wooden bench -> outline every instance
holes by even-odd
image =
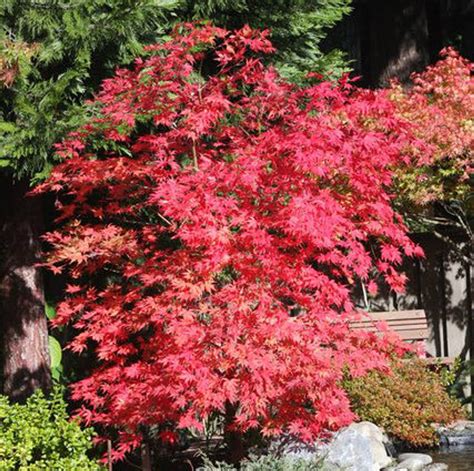
[[[367,316],[350,323],[352,329],[363,329],[372,332],[377,332],[378,328],[375,324],[380,321],[385,321],[389,328],[398,334],[403,341],[412,343],[415,342],[425,342],[429,337],[429,329],[426,316],[424,310],[406,310],[402,311],[376,312],[367,313]],[[434,365],[449,365],[454,362],[454,358],[448,357],[431,357],[426,359],[427,362]]]

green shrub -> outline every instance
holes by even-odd
[[[458,419],[464,418],[465,414],[459,402],[449,396],[443,385],[442,379],[439,374],[429,370],[423,361],[414,359],[394,366],[392,370],[393,374],[389,375],[376,371],[371,372],[363,377],[355,378],[345,381],[344,385],[351,402],[353,411],[358,415],[360,419],[370,421],[385,429],[386,433],[393,438],[407,443],[415,447],[438,445],[438,438],[433,424],[448,424]]]
[[[28,471],[50,470],[59,471],[93,471],[102,469],[97,463],[89,458],[87,454],[91,447],[91,440],[93,433],[91,429],[82,430],[76,422],[70,420],[66,408],[60,389],[56,389],[50,398],[46,398],[42,392],[37,392],[27,400],[26,405],[11,404],[6,397],[0,395],[0,471],[9,471],[13,470]]]
[[[213,463],[207,459],[204,460],[204,465],[196,471],[237,471],[237,469],[241,471],[324,471],[325,469],[324,464],[321,459],[300,459],[289,457],[277,457],[273,455],[264,455],[266,456],[252,457],[240,463],[240,469],[226,463],[220,462]]]

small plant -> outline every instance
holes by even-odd
[[[252,456],[241,463],[239,470],[244,471],[323,471],[326,469],[323,462],[320,458],[306,459],[301,459],[290,457],[279,457],[272,455],[267,455],[258,457]],[[209,459],[205,458],[204,461],[204,465],[197,470],[200,471],[235,471],[238,469],[233,466],[223,462],[212,463]]]
[[[66,411],[66,406],[60,390],[56,389],[50,398],[46,398],[42,392],[37,392],[27,400],[26,404],[11,404],[6,396],[0,396],[0,471],[20,470],[25,471],[38,471],[43,470],[66,471],[78,470],[87,471],[93,471],[102,469],[95,461],[89,458],[87,454],[91,447],[92,429],[81,429],[78,424],[70,419]]]
[[[396,364],[390,374],[373,371],[364,376],[347,380],[344,385],[351,402],[354,411],[360,419],[373,422],[384,429],[392,437],[407,443],[415,447],[438,445],[438,437],[432,424],[448,424],[465,416],[460,403],[449,396],[444,387],[442,379],[438,373],[428,370],[423,362],[419,360],[411,360],[408,362]]]

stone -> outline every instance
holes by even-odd
[[[415,459],[408,459],[401,462],[395,467],[395,471],[423,471],[425,467],[425,465],[419,461]]]
[[[430,455],[421,453],[403,453],[398,456],[398,460],[401,462],[408,460],[415,460],[419,462],[423,465],[428,465],[432,463],[432,458]]]
[[[371,440],[355,431],[348,428],[339,433],[329,447],[328,452],[325,457],[325,463],[337,466],[348,471],[379,471],[380,467],[375,462],[371,447]]]
[[[470,434],[454,435],[445,434],[447,435],[441,435],[440,440],[441,444],[446,445],[450,447],[455,446],[459,446],[470,445],[474,444],[474,434]]]
[[[333,441],[329,446],[324,460],[330,465],[338,466],[346,471],[378,471],[382,468],[389,466],[392,461],[388,456],[383,443],[380,439],[383,438],[382,431],[380,434],[371,427],[366,425],[362,426],[357,424],[353,424],[338,433]]]
[[[458,428],[463,429],[469,426],[474,424],[474,422],[469,420],[464,420],[460,419],[462,420],[458,420],[448,425],[448,428],[452,429],[453,428]]]
[[[432,464],[432,459],[430,455],[419,453],[403,453],[398,456],[399,464],[395,468],[396,471],[400,471],[404,470],[409,471],[420,471],[424,470],[426,466]]]
[[[449,468],[447,464],[443,463],[434,463],[427,466],[422,470],[425,471],[447,471]]]
[[[379,468],[379,469],[387,466],[393,462],[392,458],[388,456],[384,443],[374,439],[375,438],[369,437],[370,445],[374,461]]]
[[[466,425],[462,424],[458,424],[453,427],[451,427],[451,431],[452,430],[456,432],[462,432],[466,429]]]
[[[349,426],[350,428],[367,437],[372,438],[382,443],[388,443],[388,438],[379,427],[372,423],[367,421],[362,422],[354,423]]]
[[[274,454],[292,459],[304,460],[308,461],[317,457],[323,459],[325,464],[325,470],[343,471],[378,471],[392,464],[393,460],[388,455],[384,443],[389,441],[386,436],[376,425],[369,422],[361,422],[352,424],[333,435],[330,441],[326,443],[317,443],[307,444],[290,435],[281,437],[272,441],[269,451]]]

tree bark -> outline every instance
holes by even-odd
[[[365,83],[371,86],[385,86],[389,84],[390,79],[397,77],[402,82],[407,80],[412,72],[422,70],[430,61],[429,47],[428,24],[426,6],[426,0],[386,0],[382,3],[378,0],[369,0],[365,5],[366,24],[363,32],[367,37],[362,52],[365,69],[362,73],[365,77]]]
[[[152,463],[150,449],[149,444],[145,441],[142,445],[141,449],[142,465],[141,467],[142,471],[152,471]]]
[[[229,463],[238,464],[245,456],[246,452],[242,433],[239,431],[234,429],[237,409],[237,405],[227,402],[225,412],[225,421],[224,440],[226,447],[226,459]]]
[[[50,390],[51,380],[47,320],[45,314],[43,281],[41,271],[36,265],[40,258],[41,245],[40,240],[43,218],[41,198],[27,196],[28,186],[27,181],[17,182],[3,176],[0,182],[0,321],[0,366],[2,377],[1,391],[15,401],[23,401],[37,389]]]

